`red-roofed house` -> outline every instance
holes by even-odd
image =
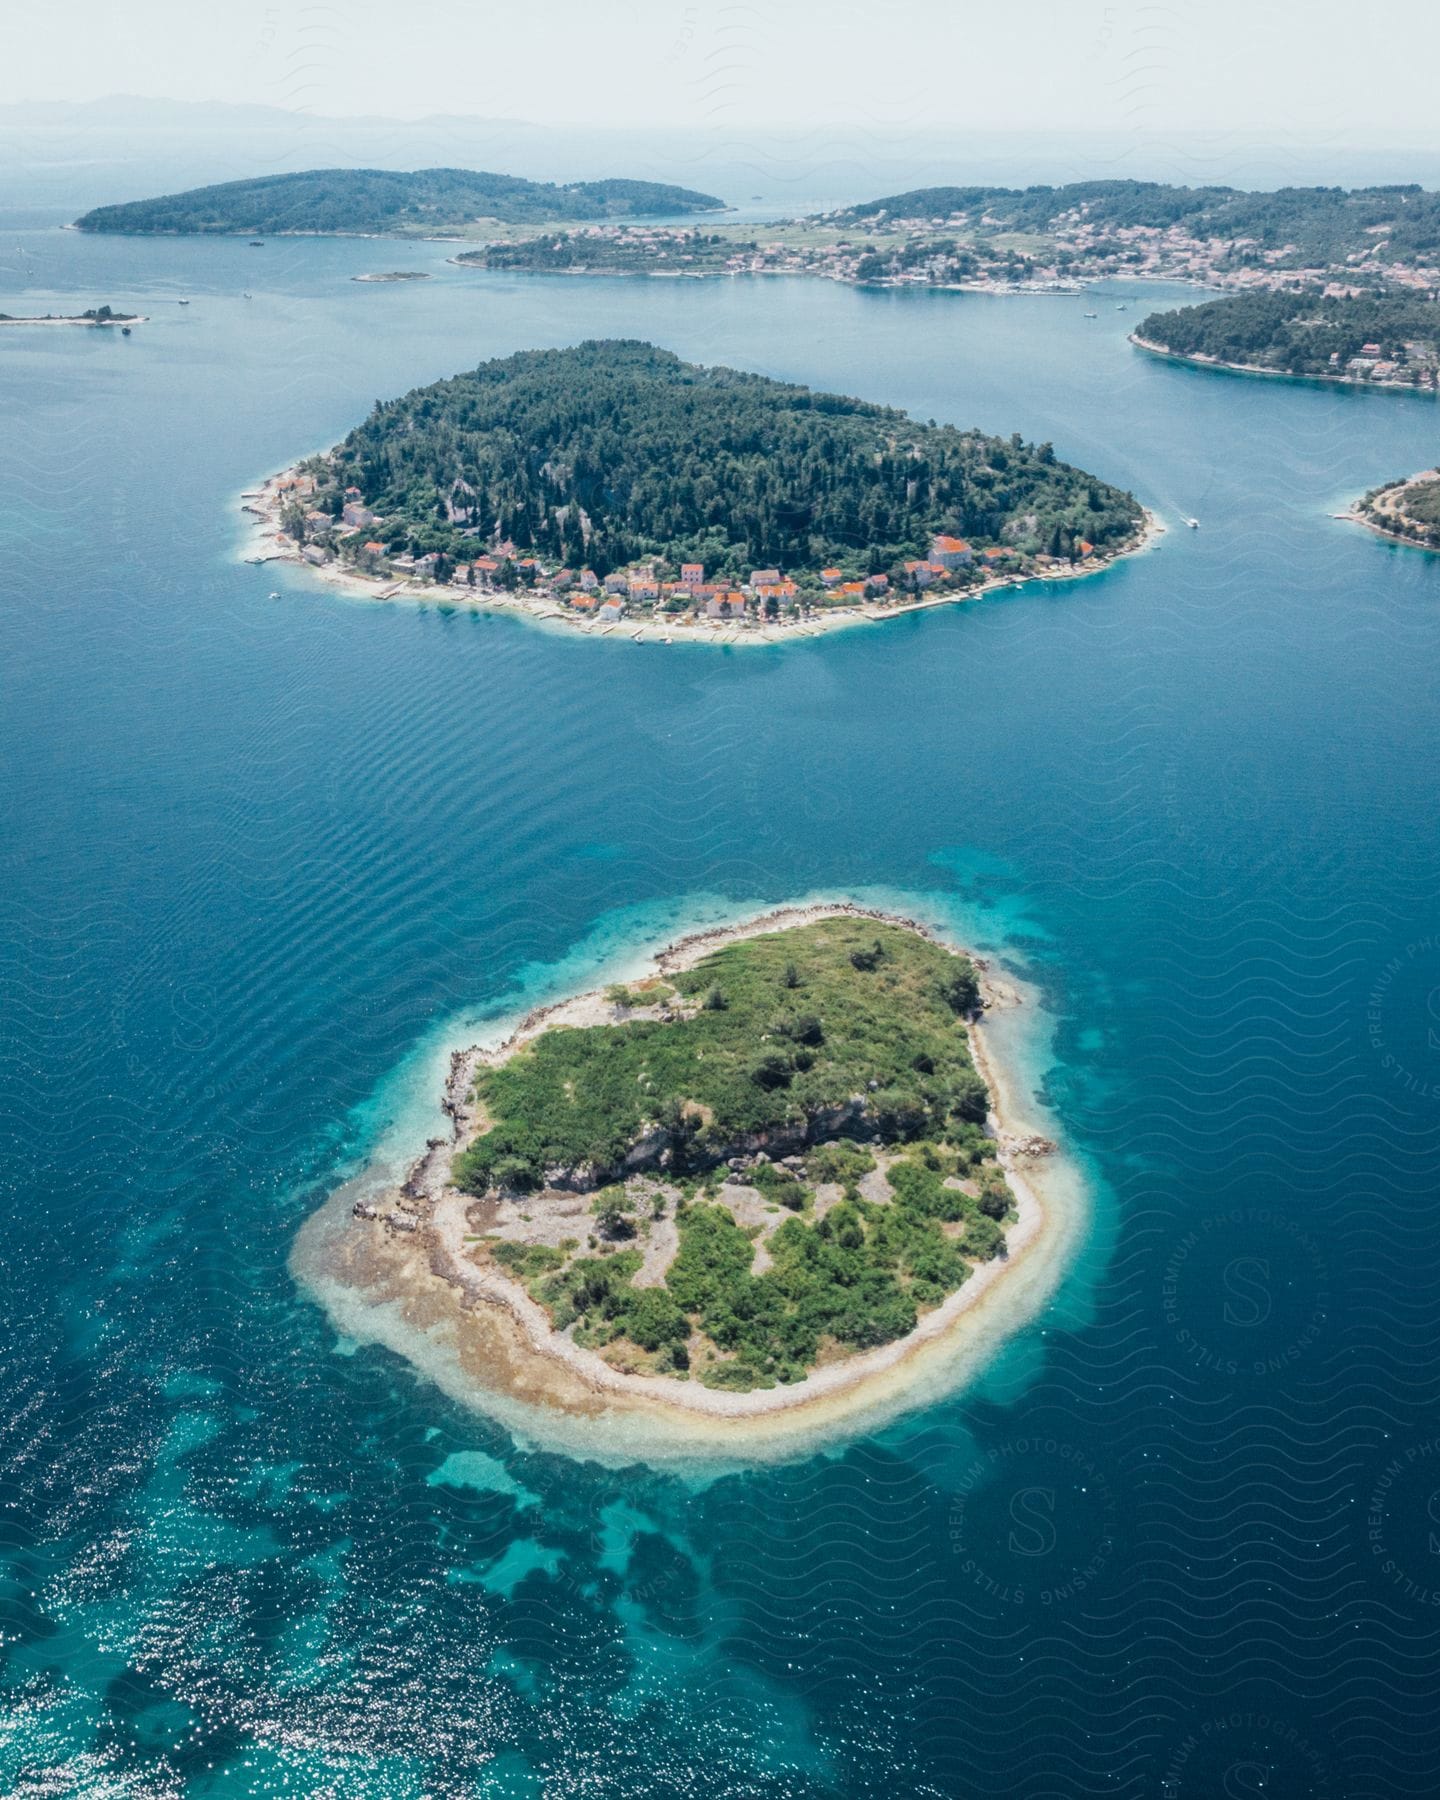
[[[946,535],[938,535],[932,541],[930,560],[948,571],[968,565],[972,560],[972,549],[965,540]]]
[[[700,563],[683,563],[680,570],[680,579],[683,584],[693,587],[702,585],[704,580],[704,565]]]

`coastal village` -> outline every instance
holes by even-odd
[[[1084,203],[1058,216],[1045,233],[1017,232],[996,216],[967,212],[913,217],[877,212],[857,221],[840,212],[758,226],[680,226],[604,223],[495,238],[454,258],[458,264],[564,273],[629,272],[678,277],[713,275],[807,275],[883,287],[934,286],[1003,293],[1075,293],[1091,282],[1119,277],[1187,281],[1232,291],[1284,291],[1318,287],[1331,294],[1362,294],[1382,285],[1426,294],[1440,288],[1440,260],[1392,255],[1384,228],[1375,228],[1370,246],[1347,254],[1342,265],[1301,266],[1296,244],[1266,245],[1251,237],[1197,236],[1183,226],[1120,225],[1091,218]]]
[[[322,475],[303,467],[287,471],[243,497],[246,510],[261,522],[261,550],[250,561],[295,560],[329,575],[356,580],[385,598],[408,596],[509,603],[592,630],[654,622],[670,629],[763,631],[776,626],[803,627],[821,617],[868,616],[965,597],[1017,579],[1089,573],[1105,561],[1087,539],[1075,539],[1066,554],[974,545],[952,534],[933,535],[927,557],[908,559],[885,573],[831,565],[814,572],[754,566],[741,579],[719,578],[698,561],[672,565],[657,556],[600,577],[593,569],[551,566],[506,539],[482,545],[477,527],[475,551],[468,559],[434,551],[419,554],[397,549],[385,534],[385,523],[355,487],[327,491]]]

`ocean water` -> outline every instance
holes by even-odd
[[[33,229],[7,255],[2,311],[132,303],[153,320],[132,335],[12,330],[0,342],[0,856],[0,1187],[6,1216],[0,1274],[0,1788],[24,1795],[625,1796],[1427,1796],[1440,1756],[1440,1437],[1434,1212],[1440,1156],[1439,558],[1388,546],[1329,517],[1349,494],[1436,459],[1434,401],[1202,375],[1143,358],[1124,339],[1153,289],[1086,302],[858,292],[824,284],[502,280],[448,267],[441,246],[128,242]],[[412,1127],[435,1046],[458,1021],[492,1019],[698,917],[825,891],[910,897],[1026,971],[1044,1004],[1031,1078],[1091,1180],[1089,1237],[1056,1301],[975,1386],[822,1455],[720,1478],[580,1461],[520,1443],[390,1353],[344,1336],[289,1272],[294,1235],[327,1192]],[[373,606],[238,560],[241,489],[343,431],[376,399],[516,348],[615,333],[1037,439],[1134,491],[1173,526],[1158,548],[1105,574],[767,651],[590,642],[444,607]],[[430,283],[356,286],[352,273],[429,267]]]

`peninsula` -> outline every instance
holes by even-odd
[[[1256,374],[1434,393],[1440,385],[1440,306],[1430,292],[1375,290],[1359,292],[1309,285],[1293,292],[1257,292],[1220,297],[1202,304],[1154,313],[1140,324],[1130,340],[1144,351],[1200,366]]]
[[[807,275],[882,287],[941,287],[1005,293],[1077,293],[1096,280],[1118,277],[1185,281],[1240,291],[1284,291],[1332,282],[1355,294],[1379,286],[1425,292],[1440,284],[1440,196],[1415,187],[1297,188],[1255,193],[1223,187],[1188,188],[1128,179],[1023,188],[952,186],[917,189],[830,212],[767,224],[645,226],[603,221],[560,231],[522,224],[498,231],[456,261],[498,270],[667,276]]]
[[[1027,1297],[1009,1323],[1033,1310],[1053,1279],[1066,1226],[1036,1194],[1054,1143],[1007,1127],[981,1020],[1017,997],[913,921],[839,905],[787,910],[671,946],[639,979],[532,1013],[500,1048],[454,1051],[443,1104],[451,1132],[433,1139],[396,1188],[369,1192],[309,1227],[300,1258],[312,1275],[432,1329],[443,1317],[476,1395],[582,1417],[640,1414],[735,1444],[903,1402],[907,1383],[938,1358],[951,1370],[980,1317],[1010,1282]]]
[[[919,422],[890,408],[721,367],[701,368],[648,344],[627,340],[516,354],[382,404],[330,453],[306,460],[245,498],[262,532],[255,559],[295,558],[372,594],[506,604],[597,628],[657,626],[665,635],[818,625],[970,597],[1001,582],[1089,573],[1143,541],[1148,517],[1132,496],[1058,460],[1051,446]]]
[[[441,168],[409,172],[361,169],[311,170],[230,182],[163,196],[94,208],[74,223],[82,231],[139,234],[271,235],[462,236],[482,223],[596,220],[723,210],[724,203],[716,197],[669,184],[619,179],[560,185],[493,173]]]
[[[1432,469],[1391,481],[1371,490],[1359,499],[1344,517],[1359,523],[1396,542],[1433,551],[1440,551],[1440,469]]]

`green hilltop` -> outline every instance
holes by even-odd
[[[667,184],[618,178],[561,185],[487,172],[438,168],[409,172],[367,169],[328,169],[279,174],[192,189],[180,193],[95,208],[76,221],[77,229],[98,232],[184,234],[257,234],[314,233],[419,235],[457,230],[482,219],[513,223],[598,220],[713,211],[725,206],[718,197]]]

